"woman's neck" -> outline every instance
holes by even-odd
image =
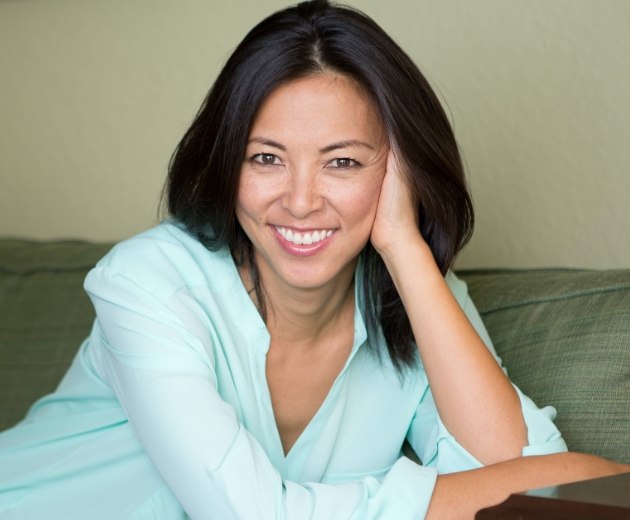
[[[274,343],[306,348],[317,346],[325,338],[341,328],[347,327],[349,323],[353,326],[355,301],[354,294],[354,266],[349,266],[346,270],[341,272],[334,280],[320,287],[307,289],[294,287],[284,284],[270,273],[266,273],[264,267],[258,273],[263,290],[262,295],[265,299],[266,323]],[[255,302],[257,296],[252,290],[251,271],[246,265],[239,269],[242,280]]]

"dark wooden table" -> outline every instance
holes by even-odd
[[[630,473],[584,481],[558,486],[540,489],[512,495],[501,504],[481,510],[475,516],[475,520],[630,520]]]

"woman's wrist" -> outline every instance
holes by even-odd
[[[422,272],[422,278],[426,279],[425,276],[434,271],[442,277],[434,258],[430,248],[419,232],[406,237],[392,240],[386,246],[376,249],[386,266],[396,285],[403,282],[406,271],[410,270],[417,274]]]

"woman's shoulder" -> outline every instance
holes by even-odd
[[[214,252],[210,250],[178,223],[169,219],[150,229],[117,244],[99,261],[86,280],[86,287],[94,278],[115,276],[125,278],[161,299],[165,299],[182,287],[207,286],[214,292],[228,290],[233,284],[237,275],[229,250],[225,247]]]

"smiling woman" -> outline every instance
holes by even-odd
[[[538,407],[509,382],[465,287],[448,269],[472,230],[472,209],[455,140],[437,98],[412,61],[371,19],[353,10],[316,0],[277,12],[252,29],[228,61],[172,159],[166,191],[171,216],[156,227],[115,247],[89,274],[84,285],[97,311],[94,326],[56,392],[35,403],[24,421],[0,435],[0,512],[2,518],[258,518],[366,519],[469,518],[481,507],[500,501],[511,491],[630,470],[627,466],[584,455],[570,454],[553,422],[555,410]],[[401,455],[404,441],[419,455],[420,463]]]

